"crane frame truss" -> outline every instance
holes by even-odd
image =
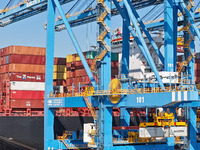
[[[194,139],[196,135],[195,127],[196,117],[195,113],[196,107],[200,107],[200,102],[198,99],[198,92],[193,84],[188,86],[193,86],[192,90],[187,88],[185,90],[165,92],[166,89],[162,87],[162,81],[158,79],[159,84],[162,89],[161,92],[155,93],[142,93],[138,94],[128,93],[121,93],[121,100],[116,104],[111,103],[109,99],[109,93],[101,95],[92,95],[87,97],[91,107],[99,107],[98,115],[99,117],[97,121],[98,132],[95,143],[98,149],[113,150],[130,149],[134,150],[139,149],[156,149],[160,148],[165,149],[174,149],[174,137],[168,137],[166,143],[160,144],[161,143],[142,145],[114,145],[112,134],[112,111],[113,107],[117,107],[121,109],[124,114],[122,118],[124,120],[121,124],[131,125],[129,121],[130,115],[130,108],[145,107],[163,107],[170,108],[171,112],[175,113],[175,107],[188,107],[188,115],[194,119],[188,122],[189,138],[194,140],[189,140],[189,149],[195,149],[200,146]],[[54,109],[62,107],[89,107],[85,100],[84,96],[68,97],[56,97],[48,96],[52,90],[53,56],[54,38],[55,12],[55,8],[58,8],[62,18],[79,55],[80,57],[82,52],[81,52],[74,37],[68,22],[61,8],[58,0],[48,0],[48,12],[47,35],[47,50],[46,71],[45,107],[45,149],[62,149],[71,148],[68,146],[72,144],[71,149],[78,148],[85,148],[83,141],[77,140],[71,140],[66,139],[61,141],[54,139],[53,131]],[[181,1],[178,3],[172,0],[165,0],[165,12],[167,16],[164,23],[165,31],[167,35],[165,43],[166,49],[172,48],[171,52],[175,54],[171,56],[167,53],[165,63],[168,67],[165,68],[166,71],[173,71],[175,63],[175,55],[176,48],[170,39],[177,37],[177,32],[171,32],[178,27],[171,22],[175,16],[174,9],[179,7],[183,8],[189,18],[191,18]],[[124,26],[123,28],[127,34],[131,33],[135,39],[140,48],[155,74],[158,73],[157,69],[153,68],[154,64],[150,55],[149,55],[142,37],[135,20],[133,19],[138,15],[133,13],[133,8],[131,8],[129,1],[123,0],[125,10],[121,11],[117,1],[113,0],[117,8],[124,20]],[[106,90],[110,81],[110,78],[106,78],[111,71],[110,66],[110,56],[108,52],[103,59],[100,69],[101,86],[100,90]],[[110,19],[111,15],[108,13],[106,18],[104,15],[104,21],[108,27],[105,28],[103,23],[99,24],[105,29],[110,27]],[[103,11],[110,10],[111,6],[111,0],[106,0],[101,3],[106,5]],[[84,58],[80,58],[92,82],[93,78],[90,74],[91,72],[85,63]],[[105,40],[110,46],[111,38],[108,31],[106,37],[104,34],[102,41]],[[129,61],[128,55],[126,54],[125,49],[127,48],[124,43],[123,47],[125,55],[124,56],[124,62]],[[130,25],[130,20],[136,29],[137,35]],[[123,83],[123,89],[127,89],[128,85],[127,83]],[[195,26],[192,26],[196,32],[197,36],[199,33]],[[127,35],[124,42],[127,43],[129,39]],[[123,72],[127,71],[127,65]],[[95,89],[96,85],[94,81],[93,85]],[[159,79],[159,74],[156,78]]]

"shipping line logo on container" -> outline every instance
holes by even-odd
[[[41,76],[39,75],[33,76],[29,76],[25,74],[21,75],[23,76],[17,75],[16,77],[20,79],[26,80],[27,79],[31,79],[42,80]]]
[[[25,80],[26,80],[26,75],[23,75],[22,79]]]

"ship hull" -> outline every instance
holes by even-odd
[[[0,117],[0,136],[7,138],[11,138],[10,139],[19,143],[30,147],[38,150],[42,150],[43,148],[43,143],[44,135],[43,137],[44,129],[44,117],[32,117],[34,116],[26,117],[11,116],[9,117]],[[55,117],[54,123],[54,127],[56,130],[54,131],[55,135],[55,138],[57,135],[61,136],[64,130],[72,131],[76,131],[83,130],[83,124],[86,123],[92,123],[94,118],[90,117],[80,117],[76,116],[78,117]],[[131,117],[131,125],[134,126],[138,126],[140,121],[144,121],[146,117]],[[120,118],[118,117],[114,117],[113,122],[113,126],[119,126],[120,124]],[[2,146],[2,144],[0,141],[0,146]]]

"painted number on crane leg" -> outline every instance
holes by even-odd
[[[136,100],[137,98],[137,103],[144,103],[144,97],[137,97]]]

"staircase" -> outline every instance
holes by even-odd
[[[181,62],[180,69],[178,71],[179,74],[181,74],[182,70],[184,67],[184,66],[188,66],[190,62],[194,57],[195,59],[195,53],[192,53],[190,47],[190,43],[195,40],[194,37],[193,32],[192,34],[190,28],[191,24],[189,21],[186,26],[184,26],[181,30],[188,33],[189,37],[187,41],[185,42],[184,43],[183,47],[189,51],[190,55],[186,60]],[[189,4],[188,4],[187,8],[189,11],[192,7],[196,6],[195,5],[193,0],[189,0]]]
[[[97,0],[98,6],[103,9],[100,10],[103,10],[100,14],[98,18],[97,17],[97,21],[98,23],[100,28],[103,29],[99,36],[97,37],[97,41],[103,49],[98,56],[96,56],[90,68],[92,72],[93,71],[96,71],[96,63],[97,61],[101,61],[103,59],[107,52],[111,50],[110,45],[109,47],[105,40],[106,35],[110,32],[110,28],[108,26],[105,21],[106,16],[111,13],[110,9],[107,6],[104,1],[105,0]]]
[[[93,107],[91,102],[87,96],[84,96],[84,101],[85,99],[86,104],[90,111],[93,117],[94,120],[96,116],[96,112],[94,108],[95,107]]]

